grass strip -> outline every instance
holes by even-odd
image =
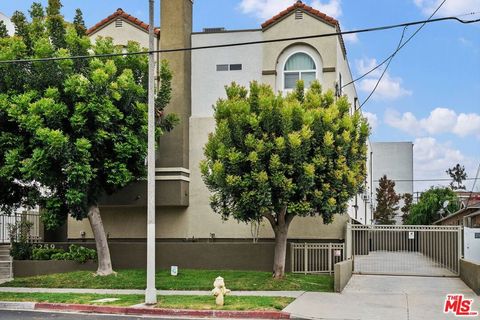
[[[306,291],[333,292],[333,277],[328,275],[309,275],[288,273],[284,279],[280,280],[273,279],[270,272],[219,270],[194,270],[182,269],[177,276],[171,276],[169,270],[162,270],[156,273],[156,283],[157,289],[164,290],[212,290],[214,278],[221,275],[225,280],[227,288],[233,290],[262,291]],[[117,275],[102,277],[96,276],[90,271],[81,271],[31,277],[21,277],[1,285],[5,287],[30,287],[53,288],[79,288],[102,289],[145,289],[146,277],[146,270],[118,270]]]
[[[180,309],[211,310],[239,310],[250,311],[254,310],[259,311],[278,311],[283,309],[294,300],[293,298],[279,297],[243,296],[226,296],[224,307],[219,307],[215,305],[215,298],[212,296],[188,296],[169,295],[167,296],[158,296],[157,308]],[[144,295],[110,295],[88,294],[41,293],[18,293],[0,292],[0,301],[33,302],[61,303],[112,306],[129,306],[144,303]],[[93,302],[93,301],[107,298],[115,298],[119,300],[108,302]]]

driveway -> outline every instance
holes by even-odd
[[[289,305],[284,311],[291,313],[293,317],[312,319],[351,320],[356,319],[377,320],[415,320],[438,319],[462,319],[451,314],[443,314],[444,301],[447,294],[464,294],[466,298],[474,298],[473,311],[480,311],[480,298],[458,278],[423,277],[407,276],[384,276],[354,275],[342,294],[334,293],[306,293]],[[471,319],[473,317],[462,317]]]

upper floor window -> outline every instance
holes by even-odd
[[[317,68],[314,60],[307,54],[303,52],[297,52],[290,56],[287,60],[285,64],[284,71],[284,89],[295,89],[297,80],[303,80],[304,82],[305,88],[309,88],[311,84],[317,77]]]

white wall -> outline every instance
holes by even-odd
[[[15,28],[14,25],[11,21],[9,17],[4,14],[0,12],[0,21],[3,21],[6,26],[8,33],[11,37],[15,32]]]
[[[226,96],[224,87],[234,81],[244,86],[248,86],[250,81],[254,80],[261,81],[262,71],[262,45],[250,45],[244,46],[200,50],[192,51],[192,117],[209,117],[213,116],[213,111],[212,107],[218,99]],[[243,32],[201,33],[192,35],[192,47],[262,40],[262,31],[245,31]],[[242,71],[216,71],[217,64],[242,64]]]
[[[376,189],[379,185],[378,181],[383,175],[387,175],[388,179],[395,181],[395,189],[397,194],[413,193],[413,142],[372,142],[373,160],[373,194],[375,200]],[[401,223],[401,214],[400,209],[397,216],[397,224]],[[403,204],[403,201],[400,201],[400,208]],[[396,181],[394,180],[410,180],[408,181]]]

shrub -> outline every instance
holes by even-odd
[[[75,261],[79,263],[84,263],[89,260],[97,260],[97,254],[94,249],[90,249],[85,247],[72,244],[69,247],[69,251],[61,253],[62,252],[54,253],[51,257],[52,260],[70,260]]]
[[[59,248],[55,248],[54,244],[50,246],[48,245],[41,245],[32,249],[32,259],[35,260],[51,260],[52,255],[65,252],[63,249]]]
[[[29,241],[30,231],[33,225],[33,223],[24,219],[12,224],[8,224],[8,231],[10,239],[11,245],[10,254],[14,260],[27,260],[31,259],[32,251],[32,245]]]

